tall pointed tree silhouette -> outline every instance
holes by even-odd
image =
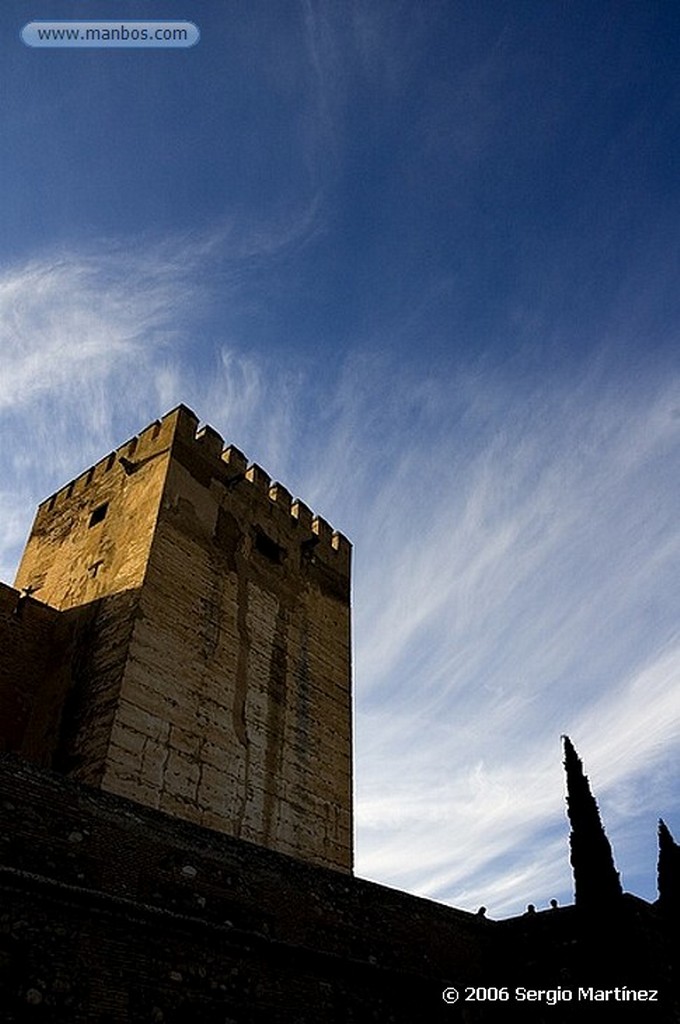
[[[658,866],[658,901],[660,908],[677,914],[680,909],[680,846],[675,843],[671,834],[664,822],[660,818],[658,832],[659,845]]]
[[[596,909],[611,905],[620,899],[622,892],[619,876],[615,868],[611,848],[602,825],[596,801],[592,795],[587,777],[584,773],[582,764],[568,736],[563,737],[567,792],[567,811],[571,827],[570,840],[570,859],[573,870],[576,906],[586,909]]]

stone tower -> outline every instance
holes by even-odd
[[[245,457],[208,426],[197,433],[198,417],[180,405],[40,505],[15,583],[30,606],[46,605],[55,610],[54,653],[42,675],[19,700],[23,725],[14,727],[12,746],[33,760],[87,783],[188,820],[315,863],[346,871],[352,870],[351,682],[350,649],[350,544],[255,464],[248,467]]]

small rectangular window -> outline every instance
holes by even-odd
[[[108,503],[107,501],[93,510],[91,514],[88,526],[90,528],[101,522],[106,516],[108,508]]]
[[[255,527],[255,547],[258,552],[271,562],[275,564],[282,564],[285,556],[285,549],[280,546],[263,532],[259,527]]]

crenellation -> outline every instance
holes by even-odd
[[[251,464],[247,470],[245,476],[246,480],[250,482],[256,490],[268,496],[269,492],[271,478],[258,464]]]
[[[274,482],[262,467],[255,463],[250,464],[242,451],[232,444],[225,447],[222,436],[208,424],[198,430],[198,417],[185,406],[181,405],[160,419],[156,420],[39,504],[36,519],[36,525],[94,486],[116,467],[128,476],[144,466],[152,457],[170,451],[174,437],[191,446],[195,445],[202,457],[215,464],[216,480],[229,487],[243,478],[251,484],[255,492],[267,496],[270,503],[291,518],[294,523],[313,536],[309,538],[323,545],[323,550],[331,554],[342,553],[343,558],[334,562],[347,566],[351,545],[340,533],[335,541],[332,527],[321,517],[316,516],[308,506],[298,498],[294,499],[289,491],[279,482]],[[231,472],[224,476],[225,467]]]
[[[319,541],[330,547],[331,545],[333,531],[329,523],[324,519],[318,515],[313,517],[312,526],[312,532],[318,536]]]
[[[82,473],[73,481],[71,495],[82,493],[88,487],[92,480],[94,471],[94,466]]]
[[[224,440],[220,434],[210,426],[206,425],[196,434],[195,439],[196,443],[201,446],[205,455],[209,457],[221,460],[224,447]]]
[[[283,511],[290,515],[291,511],[292,496],[290,492],[279,483],[273,483],[269,489],[269,497],[272,502]]]
[[[140,455],[142,453],[146,454],[147,450],[153,446],[162,428],[162,420],[156,419],[138,434]]]
[[[54,511],[56,506],[86,490],[110,472],[120,462],[121,456],[125,460],[130,460],[133,455],[142,456],[163,448],[157,442],[161,426],[161,421],[155,421],[139,435],[131,438],[90,467],[73,480],[38,504],[38,516]],[[163,438],[166,448],[170,438]]]
[[[165,429],[169,430],[171,436],[175,436],[180,440],[190,443],[194,442],[198,431],[199,421],[198,416],[186,406],[181,404],[162,417],[162,424]]]
[[[229,468],[234,470],[236,474],[245,474],[248,465],[247,458],[240,449],[233,445],[230,445],[226,447],[221,456],[222,460]]]
[[[310,508],[299,499],[296,499],[292,505],[291,512],[293,517],[298,521],[299,525],[307,531],[311,533],[312,529],[313,513]]]
[[[331,542],[333,552],[336,554],[336,567],[345,574],[349,575],[351,563],[352,546],[349,540],[340,532],[334,530]]]
[[[41,503],[38,505],[38,509],[36,515],[36,521],[52,512],[55,507],[60,494],[64,492],[64,487],[47,498]]]
[[[352,547],[350,542],[343,534],[338,531],[333,531],[331,542],[333,549],[341,553],[349,555]]]
[[[56,505],[78,493],[99,480],[101,476],[109,473],[122,460],[141,459],[168,450],[174,436],[206,446],[205,434],[211,439],[207,444],[210,455],[214,454],[212,448],[218,449],[212,438],[219,438],[218,458],[221,453],[223,442],[220,436],[210,426],[197,433],[198,417],[184,406],[180,406],[159,419],[155,420],[137,435],[130,438],[53,494],[44,499],[38,506],[38,513],[52,512]]]
[[[118,448],[119,460],[121,455],[130,458],[134,456],[140,439],[135,435]]]

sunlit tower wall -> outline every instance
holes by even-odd
[[[351,672],[350,641],[350,543],[281,486],[208,427],[198,432],[198,418],[182,405],[104,459],[40,506],[15,583],[71,621],[70,682],[57,699],[48,684],[41,692],[52,708],[39,742],[32,740],[32,758],[87,783],[185,819],[318,864],[346,871],[352,870]]]

